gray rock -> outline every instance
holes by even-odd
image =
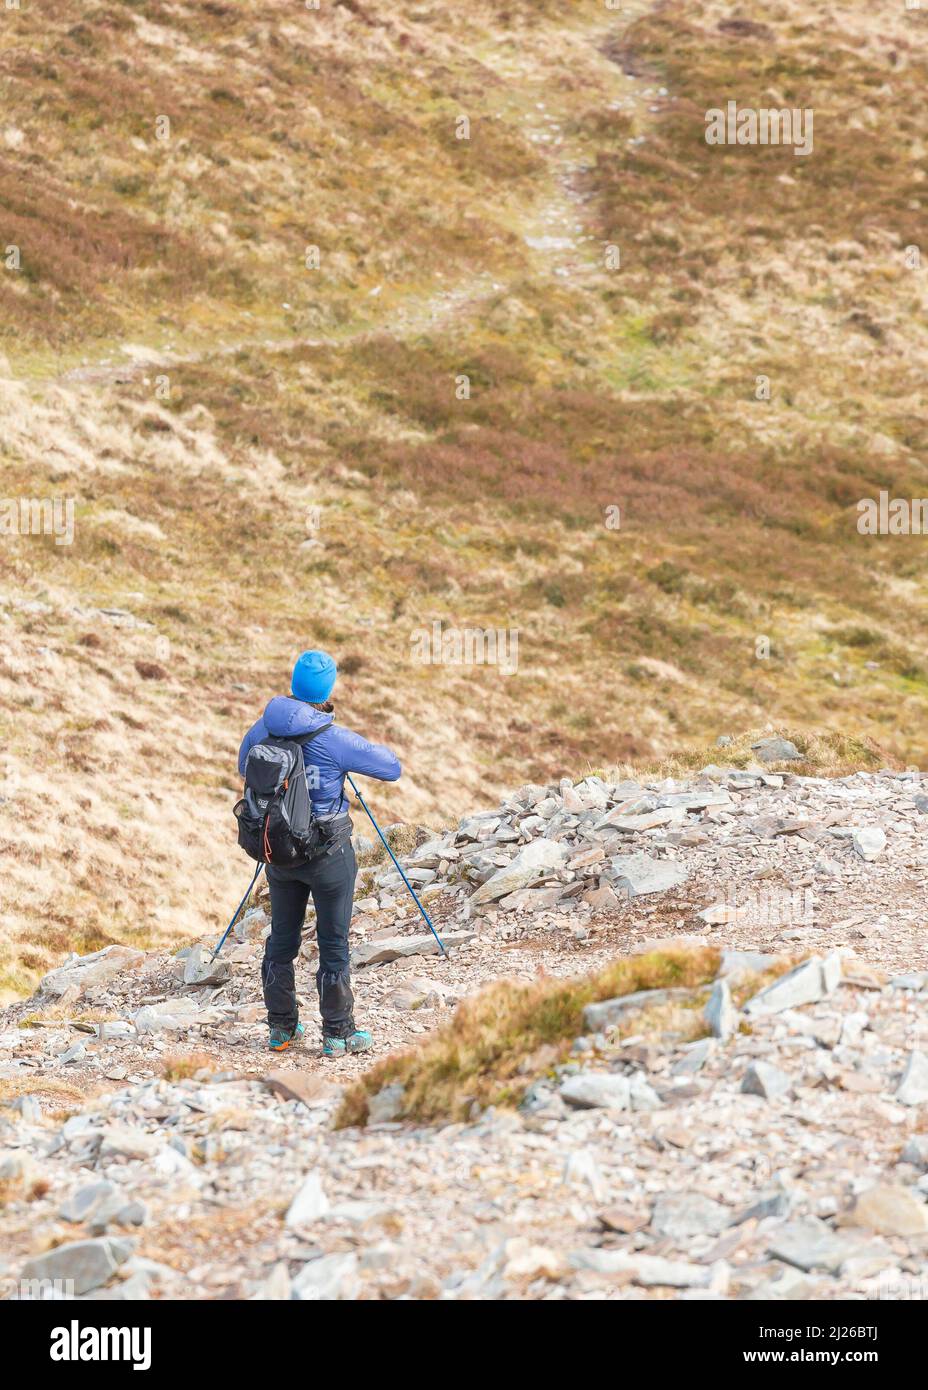
[[[498,814],[490,812],[476,814],[466,817],[460,822],[455,838],[476,841],[482,832],[491,835],[500,824],[501,819]]]
[[[671,1074],[675,1076],[695,1075],[705,1064],[717,1048],[718,1044],[713,1037],[699,1039],[695,1042],[683,1045],[680,1058],[675,1061],[671,1068]]]
[[[816,1286],[814,1282],[808,1279],[800,1269],[786,1267],[769,1279],[764,1280],[744,1296],[749,1301],[799,1300],[812,1297]]]
[[[699,1193],[680,1192],[662,1194],[656,1201],[652,1212],[651,1227],[658,1234],[677,1242],[701,1235],[717,1235],[732,1223],[734,1213],[720,1203]]]
[[[151,1299],[149,1278],[142,1272],[132,1274],[109,1287],[95,1289],[83,1296],[83,1301],[143,1301]]]
[[[321,1179],[316,1173],[310,1173],[293,1198],[286,1214],[285,1223],[288,1228],[299,1230],[311,1226],[329,1211],[330,1204],[323,1187]]]
[[[114,944],[83,957],[73,956],[62,965],[47,973],[42,979],[39,987],[41,992],[60,997],[73,988],[81,996],[89,987],[97,987],[108,983],[126,971],[136,969],[145,960],[145,953],[136,948]]]
[[[569,885],[558,884],[550,887],[532,888],[522,889],[499,900],[498,905],[501,910],[519,910],[525,912],[533,912],[550,909],[556,905],[566,892]]]
[[[601,880],[598,887],[583,894],[583,901],[588,902],[593,909],[598,911],[616,909],[620,904],[621,900],[607,881]]]
[[[910,1137],[906,1143],[900,1155],[899,1161],[910,1164],[918,1168],[928,1171],[928,1134],[918,1134]]]
[[[59,1208],[59,1217],[71,1223],[84,1221],[97,1205],[114,1194],[117,1190],[114,1184],[108,1181],[100,1181],[83,1186],[68,1196]]]
[[[922,1199],[905,1188],[891,1183],[877,1183],[857,1195],[855,1205],[846,1218],[849,1223],[886,1236],[911,1237],[922,1237],[928,1230],[928,1209]]]
[[[749,1065],[740,1088],[743,1093],[758,1095],[766,1099],[771,1099],[788,1091],[792,1084],[791,1078],[776,1066],[758,1059]]]
[[[247,910],[235,923],[233,930],[233,934],[237,942],[242,943],[258,940],[270,927],[270,922],[264,907],[254,907]]]
[[[547,872],[561,867],[568,857],[569,849],[566,844],[540,837],[524,847],[507,866],[498,870],[477,889],[470,900],[473,905],[484,904],[509,895],[533,884]]]
[[[835,989],[841,978],[841,968],[840,957],[834,952],[825,960],[817,956],[811,957],[778,979],[747,1001],[743,1008],[746,1014],[757,1016],[772,1014],[822,1000]]]
[[[140,1128],[122,1123],[115,1122],[105,1126],[101,1135],[100,1151],[102,1156],[117,1156],[129,1158],[150,1158],[163,1146],[164,1140],[160,1134],[149,1134]]]
[[[86,1219],[90,1231],[95,1235],[104,1235],[110,1225],[125,1226],[141,1226],[147,1221],[148,1209],[144,1202],[127,1198],[123,1192],[115,1191],[93,1208]]]
[[[560,1087],[561,1098],[569,1105],[576,1108],[604,1108],[622,1110],[629,1108],[631,1099],[631,1086],[628,1078],[611,1073],[584,1071],[568,1078]]]
[[[741,1210],[731,1224],[738,1225],[750,1220],[760,1220],[776,1217],[787,1217],[792,1210],[793,1200],[789,1193],[779,1190],[761,1196],[754,1202]]]
[[[303,1301],[354,1300],[360,1291],[360,1282],[358,1274],[358,1256],[353,1252],[326,1255],[306,1264],[292,1282],[292,1299]]]
[[[772,1234],[769,1249],[772,1256],[803,1270],[821,1269],[836,1275],[844,1261],[862,1249],[860,1238],[834,1232],[819,1218],[811,1216],[786,1223]]]
[[[183,984],[190,986],[203,986],[222,983],[231,977],[231,967],[229,962],[221,958],[213,959],[211,949],[201,944],[196,944],[191,948],[184,961],[183,968]]]
[[[390,1123],[398,1119],[401,1114],[405,1093],[405,1087],[399,1083],[393,1083],[382,1088],[368,1101],[368,1124]]]
[[[658,808],[681,808],[686,811],[696,811],[710,808],[731,807],[736,804],[726,790],[716,789],[708,789],[700,792],[678,792],[663,794],[658,801]]]
[[[656,1110],[661,1107],[664,1103],[659,1095],[649,1083],[642,1072],[636,1071],[630,1076],[630,1097],[631,1109],[636,1112]]]
[[[292,1297],[292,1286],[286,1261],[279,1261],[272,1269],[269,1274],[260,1284],[252,1297],[254,1301],[289,1301]]]
[[[753,974],[761,974],[772,968],[777,962],[778,956],[758,952],[727,949],[723,951],[719,977],[738,976]]]
[[[608,823],[613,830],[631,833],[639,833],[666,825],[681,819],[681,813],[672,808],[650,810],[639,814],[616,815],[608,819]]]
[[[886,834],[881,828],[875,826],[860,827],[853,831],[852,841],[857,854],[866,861],[873,861],[880,857],[886,845]]]
[[[643,853],[613,856],[605,873],[613,882],[616,893],[621,897],[630,899],[652,893],[666,891],[678,886],[687,879],[687,871],[683,865],[674,860],[657,860]]]
[[[564,1166],[563,1180],[565,1184],[582,1188],[589,1188],[595,1200],[602,1201],[606,1199],[608,1187],[592,1149],[586,1147],[568,1152]]]
[[[716,979],[704,1010],[704,1017],[713,1037],[726,1041],[734,1032],[738,1026],[739,1014],[732,1000],[730,987],[726,979]]]
[[[921,794],[915,796],[914,800],[914,804],[917,811],[922,814],[928,813],[928,796]]]
[[[588,1005],[584,1008],[583,1015],[584,1026],[587,1032],[599,1032],[614,1026],[624,1019],[628,1015],[646,1007],[662,1003],[675,996],[682,996],[689,992],[682,989],[654,989],[634,992],[628,995]]]
[[[178,996],[172,999],[141,1007],[133,1016],[133,1023],[138,1034],[142,1035],[164,1031],[185,1031],[197,1023],[210,1021],[210,1011],[200,1009],[195,998],[191,996]]]
[[[23,1280],[44,1280],[63,1283],[66,1289],[72,1284],[74,1296],[79,1296],[106,1283],[131,1254],[131,1243],[106,1238],[69,1242],[30,1260],[23,1266],[22,1275]]]
[[[415,955],[430,955],[440,953],[435,938],[430,933],[416,936],[399,936],[359,943],[351,952],[351,964],[357,968],[391,961]],[[441,932],[442,939],[447,949],[474,940],[475,935],[473,931]]]
[[[768,737],[750,745],[760,762],[770,762],[788,760],[800,760],[802,756],[792,741],[777,737]]]
[[[625,1274],[634,1282],[646,1287],[670,1287],[677,1288],[708,1287],[712,1279],[712,1268],[703,1265],[617,1250],[594,1249],[575,1252],[570,1261],[575,1268],[592,1270],[603,1275]]]
[[[915,1106],[928,1103],[928,1057],[916,1049],[910,1053],[900,1084],[895,1093],[895,1099],[905,1105]]]
[[[915,992],[919,992],[928,986],[928,972],[920,971],[912,971],[892,978],[889,982],[890,988],[899,989]]]

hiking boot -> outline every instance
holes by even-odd
[[[299,1043],[302,1039],[304,1034],[303,1024],[297,1023],[294,1029],[290,1030],[279,1028],[270,1028],[269,1047],[272,1051],[279,1052],[287,1049],[293,1044]]]
[[[367,1030],[356,1030],[347,1038],[323,1037],[323,1056],[333,1058],[344,1056],[348,1053],[360,1053],[371,1049],[373,1045],[372,1035]]]

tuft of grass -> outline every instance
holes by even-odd
[[[0,1078],[0,1103],[10,1102],[25,1094],[64,1100],[75,1100],[81,1098],[82,1092],[76,1085],[43,1076],[40,1080],[33,1076]]]
[[[165,1080],[172,1081],[178,1081],[194,1078],[198,1073],[207,1072],[211,1074],[216,1070],[215,1059],[205,1052],[171,1053],[163,1059],[162,1074]]]
[[[541,1065],[540,1052],[550,1066],[583,1030],[583,1010],[588,1004],[642,990],[703,985],[715,978],[720,962],[719,951],[709,948],[660,951],[614,961],[592,975],[567,979],[545,979],[528,983],[497,982],[459,1006],[452,1021],[417,1049],[384,1058],[347,1091],[335,1121],[338,1128],[367,1122],[369,1098],[386,1085],[400,1083],[405,1091],[402,1118],[424,1122],[465,1121],[474,1105],[516,1105]]]
[[[732,743],[722,747],[702,745],[674,753],[670,756],[637,766],[625,765],[621,770],[624,775],[656,777],[686,777],[710,764],[742,768],[757,765],[770,772],[790,772],[805,776],[845,776],[857,771],[870,771],[883,767],[900,768],[903,764],[871,738],[828,731],[808,733],[780,727],[775,729],[752,730],[733,737]],[[789,760],[760,764],[750,745],[770,736],[791,740],[802,756],[800,760]]]

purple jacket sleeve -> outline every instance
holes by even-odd
[[[373,744],[354,732],[336,726],[332,732],[338,736],[333,741],[332,751],[342,772],[355,772],[389,782],[398,780],[402,770],[400,762],[392,751],[384,745]]]

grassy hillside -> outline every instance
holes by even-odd
[[[913,762],[928,753],[923,537],[859,535],[855,503],[866,496],[926,496],[923,375],[926,353],[926,12],[843,3],[654,5],[481,0],[461,9],[427,1],[226,4],[59,2],[4,12],[0,22],[0,250],[19,249],[0,274],[0,461],[3,498],[74,498],[74,545],[35,535],[0,537],[0,775],[5,985],[21,989],[62,949],[195,930],[231,911],[247,868],[230,831],[236,743],[304,645],[327,645],[342,658],[339,716],[400,750],[405,779],[372,798],[386,818],[446,819],[512,785],[630,759],[662,760],[686,744],[769,722],[854,732]],[[814,151],[705,144],[705,111],[727,102],[814,109]],[[518,670],[415,663],[412,640],[432,623],[519,631]]]

